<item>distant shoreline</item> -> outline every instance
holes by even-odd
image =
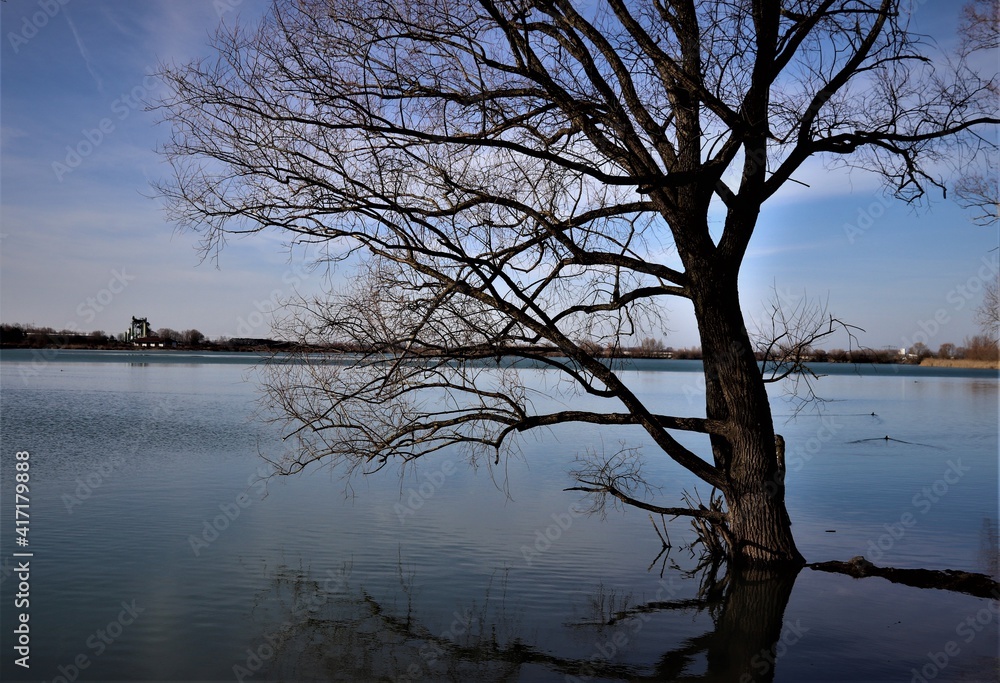
[[[327,354],[341,356],[364,353],[362,349],[331,346],[301,346],[273,340],[246,340],[265,343],[234,344],[230,342],[193,345],[181,345],[159,348],[134,346],[122,343],[113,345],[61,344],[34,345],[22,344],[0,344],[0,349],[5,350],[35,351],[43,356],[60,351],[81,351],[155,354],[214,353],[260,354],[285,353]],[[975,370],[1000,370],[1000,360],[947,359],[925,358],[919,362],[890,355],[858,355],[861,357],[844,359],[817,358],[806,360],[807,365],[882,365]],[[596,358],[623,360],[674,360],[703,362],[700,353],[693,354],[689,351],[678,353],[658,351],[649,352],[638,349],[628,349],[613,355],[599,354]],[[556,349],[548,350],[540,355],[559,355]],[[501,354],[505,357],[516,357],[512,354]],[[477,360],[471,357],[465,360]]]
[[[959,359],[948,359],[926,358],[921,361],[919,365],[927,367],[947,367],[977,369],[995,369],[1000,370],[1000,361]]]

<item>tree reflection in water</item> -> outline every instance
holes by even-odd
[[[587,632],[597,646],[585,657],[560,656],[524,635],[519,610],[508,605],[505,574],[495,575],[478,603],[456,608],[441,630],[426,627],[413,603],[413,577],[399,571],[401,590],[394,599],[379,601],[361,585],[352,585],[347,567],[331,591],[331,581],[283,565],[273,575],[268,589],[258,598],[253,618],[265,629],[258,643],[248,649],[248,659],[233,669],[238,679],[251,680],[385,680],[398,682],[424,680],[536,680],[597,681],[602,680],[665,681],[773,681],[775,656],[801,636],[795,625],[782,622],[797,573],[729,572],[718,578],[718,565],[699,567],[700,588],[694,598],[652,601],[629,607],[627,598],[606,594],[602,586],[590,597],[592,616],[570,625],[576,633]],[[637,663],[616,656],[632,637],[659,614],[679,610],[693,615],[707,612],[713,625],[707,632],[664,645],[665,651],[655,662]]]

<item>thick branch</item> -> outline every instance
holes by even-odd
[[[634,425],[639,424],[639,419],[634,415],[627,413],[599,413],[580,411],[560,411],[562,412],[527,417],[515,426],[517,430],[524,431],[538,427],[571,422],[582,422],[594,424],[613,425]],[[674,429],[699,433],[713,433],[720,434],[725,432],[725,425],[718,421],[709,420],[702,418],[690,418],[661,415],[652,416],[663,429]]]

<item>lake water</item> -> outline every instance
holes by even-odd
[[[684,542],[692,539],[683,520],[668,525],[673,547],[665,559],[646,513],[633,509],[592,516],[577,514],[585,503],[567,475],[579,453],[645,442],[641,434],[577,425],[552,430],[522,442],[519,455],[493,468],[471,467],[462,453],[445,451],[403,474],[389,469],[346,486],[336,472],[317,467],[297,476],[262,482],[266,461],[284,448],[276,429],[254,418],[258,392],[252,356],[241,354],[42,352],[13,350],[0,355],[2,578],[2,679],[37,681],[485,680],[884,681],[997,680],[999,601],[806,570],[787,582],[730,585],[723,597],[703,594]],[[998,464],[998,381],[996,372],[922,368],[826,366],[818,388],[822,410],[796,413],[779,386],[772,387],[775,424],[788,443],[788,503],[798,546],[810,562],[864,556],[880,565],[997,572]],[[626,372],[631,385],[662,412],[697,416],[704,408],[698,363],[641,361]],[[663,486],[654,500],[670,506],[697,483],[649,447],[645,473]],[[29,532],[15,532],[16,453],[29,452]],[[28,614],[29,669],[16,665],[19,615]],[[18,561],[30,565],[28,604],[18,603]],[[526,382],[545,385],[545,373],[525,369]]]

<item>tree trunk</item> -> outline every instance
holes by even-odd
[[[711,436],[715,465],[725,476],[728,485],[724,491],[729,514],[728,530],[731,560],[737,564],[756,565],[804,564],[804,559],[795,546],[785,500],[783,440],[775,435],[767,393],[740,310],[735,268],[727,273],[721,268],[692,269],[695,314],[698,322],[704,357],[707,417],[725,424],[724,433]]]

